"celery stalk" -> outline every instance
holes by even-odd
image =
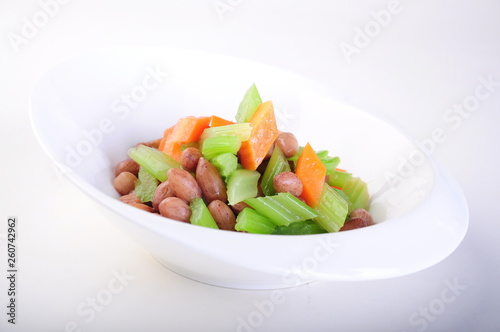
[[[158,185],[158,180],[142,166],[140,166],[138,174],[138,179],[135,184],[134,194],[143,202],[148,202],[152,201],[155,191]]]
[[[245,94],[239,106],[236,116],[236,121],[239,123],[245,122],[249,122],[258,107],[262,102],[260,95],[257,89],[255,84],[252,84]]]
[[[307,221],[295,222],[290,224],[281,226],[276,226],[272,234],[279,235],[298,235],[315,234],[326,233],[327,231],[318,224],[312,220],[305,220]]]
[[[223,178],[227,181],[229,177],[233,172],[237,170],[238,166],[238,160],[237,156],[231,153],[225,153],[218,155],[209,161],[216,167]]]
[[[279,173],[283,172],[290,171],[290,167],[289,163],[287,159],[284,155],[281,149],[276,145],[266,168],[262,177],[261,183],[261,187],[263,192],[265,196],[271,196],[276,194],[274,187],[274,179]]]
[[[138,146],[130,148],[128,152],[129,157],[135,161],[143,167],[157,179],[162,182],[167,179],[167,173],[170,168],[180,168],[180,164],[175,160],[166,154],[154,148],[148,147],[144,145],[138,145]]]
[[[244,169],[238,169],[232,173],[228,180],[227,185],[227,191],[228,201],[230,205],[233,205],[250,198],[256,197],[258,193],[258,180],[260,176],[260,172]]]
[[[331,186],[333,186],[339,188],[343,188],[346,184],[352,177],[352,174],[347,172],[337,171],[336,170],[327,176],[327,183]]]
[[[323,186],[320,202],[314,209],[318,212],[319,216],[313,219],[328,232],[337,232],[344,225],[348,212],[348,202],[343,199],[341,195],[338,193],[326,183]]]
[[[219,228],[216,223],[213,217],[204,202],[202,198],[195,198],[191,201],[190,206],[192,213],[190,219],[191,224],[211,228],[217,229]]]
[[[364,181],[357,177],[353,177],[347,181],[345,185],[341,190],[347,195],[349,204],[349,214],[353,210],[357,208],[361,208],[368,209],[369,205],[369,195],[367,185]]]
[[[212,137],[223,136],[238,136],[242,142],[248,140],[250,137],[252,129],[250,123],[238,123],[234,124],[222,126],[206,128],[200,137],[200,143],[202,144],[204,140]]]
[[[238,136],[214,136],[206,139],[203,143],[201,152],[206,159],[210,160],[218,155],[225,153],[229,153],[236,154],[239,150],[241,146],[241,141]]]
[[[314,218],[319,216],[320,214],[296,197],[289,193],[280,193],[273,196],[269,196],[246,199],[245,202],[260,213],[273,221],[277,225],[287,225],[291,223]]]
[[[254,210],[250,208],[244,208],[238,215],[236,221],[235,229],[238,231],[242,231],[250,233],[265,234],[271,234],[276,226],[271,220]]]

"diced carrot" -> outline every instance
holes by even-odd
[[[199,117],[189,116],[184,118],[179,119],[175,125],[164,132],[164,137],[160,143],[161,150],[176,160],[179,161],[181,153],[181,146],[186,143],[195,142],[199,140],[202,133],[209,125],[212,117]]]
[[[163,137],[160,142],[158,149],[158,150],[163,151],[165,144],[169,136],[170,136],[174,129],[175,125],[165,130],[164,133]]]
[[[334,169],[337,171],[346,173],[347,171],[343,169],[339,168]]]
[[[321,195],[324,183],[325,184],[326,168],[308,142],[298,159],[295,171],[296,174],[303,183],[303,191],[301,196],[309,206],[314,207],[318,205]]]
[[[251,119],[250,122],[252,129],[250,137],[248,140],[243,142],[239,151],[240,162],[243,167],[250,170],[256,170],[258,166],[262,163],[267,153],[274,143],[279,134],[275,117],[273,105],[271,101],[268,101],[261,104],[260,105]]]
[[[178,142],[187,143],[195,141],[198,141],[204,129],[208,128],[212,117],[199,117],[189,116],[184,118],[179,119],[171,136],[170,140],[174,142]]]
[[[211,122],[210,127],[216,127],[228,125],[233,124],[235,124],[236,123],[219,117],[214,115],[214,116],[211,117]]]

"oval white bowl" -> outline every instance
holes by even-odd
[[[110,219],[149,250],[164,265],[181,275],[209,284],[233,288],[264,289],[296,286],[315,280],[366,280],[396,277],[419,271],[439,262],[453,252],[465,236],[468,225],[467,204],[459,187],[442,168],[418,149],[411,140],[392,126],[347,103],[338,91],[329,91],[305,78],[280,69],[246,60],[196,51],[161,48],[94,50],[63,61],[43,74],[31,97],[31,116],[33,127],[42,146],[58,167],[77,185],[113,215]],[[342,160],[340,166],[367,181],[373,198],[371,210],[378,224],[371,227],[340,233],[303,236],[279,236],[248,234],[208,229],[171,220],[139,210],[120,202],[112,184],[114,164],[126,157],[127,148],[137,143],[157,138],[180,117],[191,115],[215,115],[233,119],[244,92],[252,82],[256,83],[263,99],[273,101],[281,130],[294,132],[302,145],[309,141],[316,150],[328,150]]]

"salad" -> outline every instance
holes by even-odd
[[[293,133],[283,132],[278,129],[272,101],[262,101],[256,86],[252,84],[243,97],[233,121],[216,116],[190,116],[179,119],[175,124],[165,130],[161,138],[147,143],[140,143],[128,150],[128,158],[116,164],[113,184],[122,202],[164,217],[200,226],[231,231],[264,234],[299,235],[344,231],[373,225],[373,219],[368,211],[370,198],[366,182],[339,167],[340,157],[331,157],[326,150],[315,150],[309,142],[301,147]]]

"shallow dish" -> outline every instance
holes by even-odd
[[[79,187],[114,215],[111,220],[150,251],[166,267],[184,276],[209,284],[233,288],[264,289],[296,286],[315,280],[366,280],[396,277],[416,272],[436,264],[454,251],[464,237],[468,226],[467,204],[460,189],[444,170],[415,146],[409,138],[387,123],[359,109],[342,99],[338,91],[327,90],[305,78],[280,69],[246,60],[197,51],[162,48],[137,48],[133,49],[106,49],[87,52],[58,63],[44,74],[31,95],[31,121],[41,145],[59,168]],[[175,123],[178,118],[189,115],[217,115],[233,119],[243,93],[252,82],[256,83],[264,100],[273,100],[280,130],[294,132],[302,145],[309,141],[316,149],[325,149],[342,159],[341,166],[365,180],[373,197],[371,209],[377,224],[367,228],[339,233],[299,236],[280,236],[248,234],[209,229],[179,222],[151,214],[121,203],[112,185],[114,164],[125,158],[127,148],[139,142],[159,138],[164,129]]]

